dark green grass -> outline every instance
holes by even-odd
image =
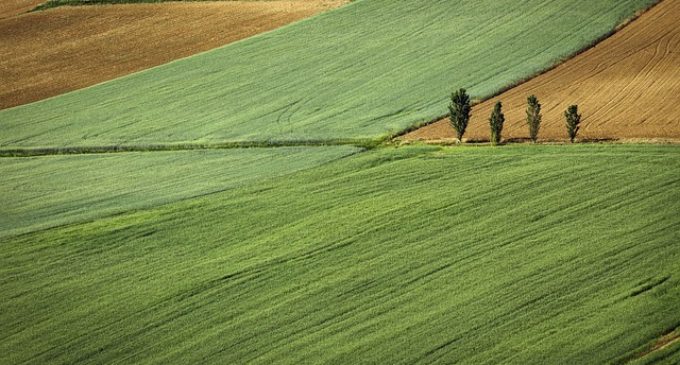
[[[293,147],[139,153],[128,153],[20,158],[0,158],[0,200],[3,212],[0,216],[0,237],[97,218],[216,192],[280,176],[322,164],[359,151],[357,147],[340,146],[336,147]]]
[[[0,112],[0,148],[130,145],[240,141],[354,139],[379,139],[444,114],[450,91],[464,86],[476,97],[484,97],[548,68],[608,34],[620,23],[657,0],[524,0],[362,0],[312,18],[202,54],[69,94]]]
[[[291,175],[159,208],[3,240],[0,257],[0,362],[10,364],[29,363],[383,363],[596,364],[621,361],[680,324],[680,149],[676,146],[615,146],[611,145],[517,146],[453,148],[422,147],[382,148]]]
[[[203,1],[237,1],[235,0],[47,0],[45,3],[41,4],[34,9],[34,11],[43,10],[61,6],[75,6],[92,5],[115,4],[123,4],[146,3],[176,2],[179,1],[194,1],[198,2]],[[261,1],[259,0],[238,0],[241,1]]]
[[[179,1],[177,0],[48,0],[42,4],[38,5],[33,11],[44,10],[56,7],[63,6],[75,6],[92,5],[115,4],[143,3],[158,3],[172,1]],[[196,1],[202,1],[200,0],[193,0]],[[184,1],[188,0],[181,0]],[[231,0],[224,0],[227,1]]]

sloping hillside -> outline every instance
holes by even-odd
[[[651,138],[680,139],[680,105],[677,101],[680,88],[680,1],[666,0],[610,38],[595,47],[547,73],[529,81],[473,108],[473,115],[467,136],[474,139],[488,139],[488,118],[496,101],[501,100],[504,104],[507,123],[503,134],[509,138],[528,137],[525,121],[526,96],[533,94],[538,96],[544,107],[544,121],[539,137],[550,139],[566,139],[563,113],[570,104],[578,104],[584,117],[580,136],[587,139],[634,138],[647,139]],[[404,136],[405,140],[455,138],[455,134],[446,119]]]
[[[444,113],[448,93],[458,86],[468,86],[475,95],[483,96],[547,67],[587,45],[639,10],[651,4],[654,0],[623,0],[614,2],[582,0],[541,0],[424,1],[369,0],[356,2],[335,11],[223,48],[60,97],[0,112],[4,132],[0,137],[3,147],[133,144],[175,142],[241,140],[296,140],[382,137]]]
[[[127,363],[144,364],[319,363],[604,364],[637,357],[680,324],[680,148],[676,146],[515,146],[500,148],[383,148],[277,179],[267,180],[160,208],[4,239],[0,256],[0,350],[2,363]],[[673,345],[649,355],[680,356],[680,346]]]

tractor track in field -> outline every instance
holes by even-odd
[[[528,134],[525,120],[526,96],[536,94],[543,106],[543,121],[539,137],[548,140],[566,140],[563,112],[570,104],[579,104],[579,110],[583,115],[582,126],[579,136],[584,139],[663,139],[676,140],[680,138],[680,103],[675,102],[680,92],[680,79],[678,72],[680,57],[680,2],[672,0],[665,0],[656,5],[605,40],[590,49],[546,72],[473,107],[472,117],[465,136],[470,140],[488,140],[488,118],[496,101],[503,101],[506,120],[503,136],[509,139],[525,138]],[[456,136],[447,119],[443,118],[433,123],[399,137],[401,141],[452,141]]]
[[[676,329],[669,332],[657,339],[654,343],[649,346],[644,350],[623,359],[619,364],[628,364],[632,362],[646,357],[652,354],[665,349],[679,342],[680,342],[680,329]]]

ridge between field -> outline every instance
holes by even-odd
[[[368,149],[373,148],[383,142],[381,139],[332,139],[328,140],[304,140],[240,141],[205,143],[180,143],[158,144],[143,144],[91,146],[42,147],[8,148],[0,148],[0,157],[27,157],[57,155],[102,154],[110,153],[178,151],[232,149],[247,148],[305,147],[342,146],[349,145]]]

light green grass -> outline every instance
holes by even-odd
[[[423,0],[362,0],[313,18],[203,54],[90,88],[40,102],[0,112],[0,147],[104,146],[122,144],[154,144],[172,142],[188,142],[292,140],[384,137],[445,113],[448,95],[455,89],[466,86],[475,97],[483,97],[540,71],[581,49],[612,30],[619,23],[656,0],[593,1],[589,0]]]
[[[3,212],[0,216],[0,237],[66,224],[95,219],[110,215],[167,203],[259,182],[325,163],[360,150],[350,146],[333,147],[293,147],[139,153],[128,153],[20,158],[0,158],[0,200]]]
[[[421,147],[381,148],[298,173],[159,208],[7,239],[0,252],[0,363],[32,363],[341,363],[600,364],[622,359],[680,324],[680,149],[676,146],[624,146],[602,145],[550,146],[515,145],[498,148],[481,147],[453,148]]]

